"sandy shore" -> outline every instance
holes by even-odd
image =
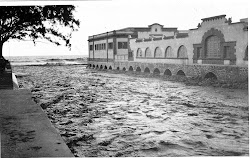
[[[178,78],[174,77],[157,79],[150,76],[130,74],[124,74],[120,73],[99,71],[91,69],[85,69],[85,66],[22,66],[18,67],[14,67],[14,71],[17,75],[20,86],[26,88],[30,88],[34,97],[35,102],[42,107],[69,147],[75,156],[145,156],[149,157],[156,156],[228,156],[249,155],[249,111],[247,83],[237,83],[227,84],[209,80],[203,81],[196,79],[189,80],[185,78]],[[166,80],[174,80],[183,81],[183,83],[173,82]],[[203,86],[192,86],[194,85],[205,85]],[[206,85],[211,85],[208,87],[203,87]]]

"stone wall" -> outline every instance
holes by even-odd
[[[154,63],[129,62],[93,62],[89,61],[89,66],[94,67],[103,68],[106,66],[108,70],[111,67],[112,70],[124,70],[128,71],[131,70],[136,71],[140,70],[141,72],[145,72],[145,70],[149,69],[150,73],[155,73],[157,68],[160,72],[160,75],[164,75],[168,71],[170,71],[172,75],[177,75],[178,71],[183,71],[187,77],[200,77],[204,78],[207,74],[211,72],[212,73],[216,76],[219,81],[224,81],[228,82],[235,81],[246,81],[248,78],[248,67],[233,66],[217,65],[211,65],[205,64],[201,65],[197,64],[190,65],[178,64]]]

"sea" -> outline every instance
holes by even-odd
[[[22,66],[26,65],[30,66],[35,65],[72,65],[83,65],[87,64],[87,56],[81,55],[62,55],[60,56],[6,56],[5,59],[6,59],[10,62],[12,66]]]

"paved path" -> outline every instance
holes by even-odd
[[[12,158],[45,157],[73,157],[73,155],[65,143],[51,123],[48,119],[47,116],[38,105],[33,102],[31,98],[32,94],[29,90],[21,89],[19,90],[0,90],[0,117],[1,145],[0,143],[1,148],[0,152],[2,158]]]

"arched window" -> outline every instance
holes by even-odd
[[[158,58],[156,57],[162,57],[162,52],[160,48],[158,46],[155,50],[154,55],[154,57]]]
[[[178,52],[178,58],[187,58],[188,56],[187,55],[187,51],[186,47],[182,45],[182,46],[179,47]]]
[[[171,46],[168,46],[166,49],[165,53],[165,57],[174,57],[173,51]]]
[[[221,57],[220,48],[220,38],[214,35],[210,36],[206,39],[205,47],[206,45],[206,57],[209,58],[219,58]]]
[[[146,47],[145,53],[145,57],[151,57],[151,51],[149,47],[147,49]]]
[[[137,53],[137,57],[142,57],[142,50],[139,48],[138,47]]]

